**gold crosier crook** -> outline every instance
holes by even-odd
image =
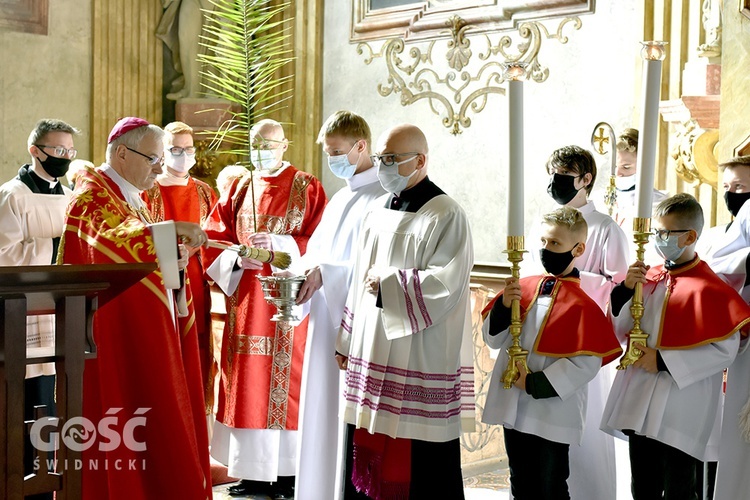
[[[528,373],[527,359],[528,351],[522,349],[520,343],[520,338],[522,329],[522,325],[519,300],[512,300],[511,307],[511,322],[509,328],[509,332],[512,338],[512,345],[507,349],[508,357],[508,365],[506,369],[503,373],[503,385],[505,389],[510,389],[513,385],[520,375],[516,363],[520,361]],[[511,264],[511,276],[519,280],[520,274],[520,263],[523,259],[524,247],[524,236],[507,236],[507,248],[508,260]]]
[[[628,346],[627,350],[621,359],[617,368],[619,370],[625,370],[643,355],[643,351],[633,345],[637,342],[646,345],[649,334],[642,331],[640,324],[644,312],[643,299],[643,283],[637,282],[634,289],[634,293],[630,309],[633,319],[633,327],[628,335]],[[633,223],[634,241],[637,246],[636,252],[637,260],[643,262],[645,255],[645,245],[648,241],[650,234],[651,218],[634,218]]]

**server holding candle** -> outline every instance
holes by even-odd
[[[666,498],[697,499],[696,484],[704,461],[716,461],[718,454],[718,427],[716,423],[721,394],[723,369],[731,364],[737,353],[741,330],[745,331],[750,323],[750,308],[734,290],[719,279],[695,253],[695,244],[703,226],[703,212],[696,199],[687,194],[678,194],[660,203],[655,211],[654,240],[658,251],[663,257],[665,264],[649,268],[639,260],[630,267],[626,280],[613,291],[611,303],[616,332],[622,340],[629,333],[633,344],[633,319],[624,308],[634,295],[636,283],[643,287],[640,323],[645,333],[634,345],[638,350],[634,363],[616,375],[604,413],[601,429],[611,433],[622,430],[629,438],[633,494],[635,499]]]
[[[580,274],[580,287],[606,313],[612,288],[624,279],[631,259],[628,252],[628,237],[611,217],[598,211],[593,201],[588,198],[596,179],[597,171],[595,160],[590,152],[580,147],[571,145],[560,148],[553,152],[547,162],[546,168],[551,177],[548,192],[558,204],[578,209],[588,225],[588,232],[585,248],[574,262]],[[581,445],[572,447],[570,453],[571,474],[568,481],[572,498],[614,499],[616,492],[616,480],[614,439],[600,430],[598,426],[607,397],[613,376],[610,369],[601,370],[589,385],[586,425]],[[531,258],[536,268],[541,266],[538,251],[540,238],[531,236],[530,240]]]
[[[572,207],[562,207],[543,217],[541,259],[548,274],[517,279],[508,277],[504,291],[489,304],[483,313],[485,320],[483,328],[484,340],[491,348],[500,348],[501,352],[492,374],[483,419],[485,423],[503,425],[510,470],[511,491],[515,499],[568,499],[569,447],[582,443],[589,385],[603,365],[615,359],[622,351],[609,322],[598,305],[581,288],[580,272],[575,268],[574,259],[586,251],[587,225],[582,213]],[[521,347],[529,353],[527,363],[517,362],[518,376],[509,391],[500,387],[505,375],[500,375],[508,360],[512,361],[510,329],[513,303],[519,303],[522,315]]]

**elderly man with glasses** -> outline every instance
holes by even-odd
[[[66,207],[72,192],[58,181],[58,177],[64,177],[71,161],[76,155],[73,137],[79,131],[63,121],[54,119],[43,119],[36,124],[28,138],[28,149],[32,162],[21,166],[16,177],[0,186],[0,266],[50,265],[55,261],[60,238],[62,234]],[[48,415],[54,416],[55,363],[27,365],[25,388],[25,419],[34,419],[34,406],[44,405]],[[52,355],[54,344],[54,314],[27,317],[27,347],[30,355],[39,355],[43,350]],[[29,441],[25,450],[24,460],[26,473],[33,472],[34,451]],[[52,494],[29,497],[37,499],[52,498]]]
[[[294,498],[300,391],[308,323],[306,318],[299,325],[270,321],[276,308],[265,301],[258,276],[267,276],[277,270],[268,264],[238,255],[236,251],[203,249],[208,273],[226,294],[227,321],[223,332],[219,402],[211,444],[211,456],[227,466],[229,475],[243,481],[227,489],[231,496],[267,495],[276,500]],[[264,119],[255,124],[250,131],[251,147],[250,158],[255,174],[234,180],[214,208],[204,226],[210,239],[290,253],[294,271],[301,273],[299,256],[305,254],[309,239],[321,219],[327,200],[322,184],[313,175],[299,170],[282,159],[288,145],[282,126],[274,120]]]
[[[98,349],[97,358],[87,360],[84,375],[84,416],[94,423],[116,418],[111,430],[123,437],[116,444],[100,433],[94,443],[83,451],[83,499],[135,499],[158,498],[203,499],[212,497],[203,396],[199,372],[185,367],[198,365],[198,343],[186,340],[196,338],[190,291],[180,283],[177,254],[178,240],[191,247],[198,247],[207,241],[205,234],[196,223],[177,221],[153,222],[141,197],[141,192],[152,187],[162,171],[164,149],[162,129],[139,118],[129,117],[119,121],[108,136],[107,163],[95,169],[86,169],[78,176],[75,193],[69,205],[58,263],[67,264],[102,264],[156,262],[159,268],[99,309],[94,317],[93,330]],[[132,418],[143,420],[134,433],[127,428]],[[174,299],[172,288],[185,295],[184,303]],[[127,441],[131,433],[137,442]]]

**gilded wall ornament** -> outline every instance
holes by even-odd
[[[718,190],[718,169],[717,148],[719,133],[717,129],[702,129],[694,119],[690,119],[680,124],[676,124],[677,131],[675,135],[675,142],[670,154],[673,160],[677,174],[689,183],[710,185],[714,190]]]
[[[538,58],[543,39],[556,39],[562,44],[567,43],[568,37],[563,34],[563,29],[570,23],[577,31],[582,24],[578,16],[562,19],[555,30],[551,31],[539,21],[524,22],[519,25],[515,35],[508,34],[501,36],[495,44],[488,34],[468,36],[473,26],[454,14],[446,23],[449,27],[447,40],[432,40],[426,47],[416,44],[409,49],[407,59],[403,55],[407,45],[402,38],[393,38],[385,41],[377,53],[367,41],[357,44],[357,53],[364,56],[364,62],[368,65],[377,59],[384,59],[387,72],[386,83],[379,83],[377,89],[381,96],[386,97],[396,93],[401,94],[401,105],[408,106],[426,98],[432,112],[441,117],[443,125],[455,136],[471,125],[471,118],[467,115],[469,110],[477,114],[486,108],[488,96],[492,94],[505,95],[504,78],[505,65],[512,63],[524,63],[527,71],[526,78],[541,83],[549,77],[549,69],[540,63]],[[472,49],[472,43],[479,43],[481,48],[476,54]],[[521,39],[514,45],[514,38]]]

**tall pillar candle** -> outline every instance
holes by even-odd
[[[510,160],[509,169],[508,197],[509,201],[507,214],[508,220],[508,236],[524,236],[524,153],[523,110],[523,81],[512,79],[508,83],[509,121],[509,156]]]
[[[636,195],[637,205],[636,218],[651,218],[656,156],[656,147],[658,131],[662,60],[664,56],[663,42],[644,42],[642,53],[644,59],[643,100],[644,104],[642,114],[637,157],[637,174]]]

